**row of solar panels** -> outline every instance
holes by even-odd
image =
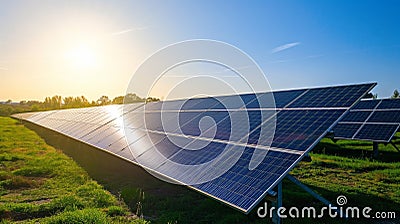
[[[390,142],[393,137],[400,127],[400,99],[383,99],[379,100],[362,100],[349,111],[340,121],[333,130],[335,140],[336,139],[352,139],[373,141],[380,142]]]
[[[169,165],[169,161],[187,165],[198,165],[214,160],[225,150],[237,152],[240,146],[245,146],[235,164],[220,176],[210,181],[197,184],[188,184],[192,188],[247,213],[271,190],[275,187],[302,158],[309,151],[330,131],[349,109],[374,87],[376,83],[281,91],[257,94],[243,94],[238,98],[245,104],[237,103],[238,96],[228,96],[192,99],[185,101],[167,101],[155,103],[120,105],[41,112],[21,117],[26,120],[91,145],[176,181],[186,184],[195,176],[204,175],[201,170],[197,172],[185,172],[174,169]],[[204,117],[211,117],[215,123],[215,132],[211,139],[198,125]],[[258,150],[267,150],[266,155],[254,169],[249,169],[249,164]],[[239,118],[239,126],[246,130],[232,131],[232,118]],[[165,128],[178,121],[179,130]],[[222,169],[229,159],[220,163],[213,169]],[[174,142],[184,142],[190,139],[190,145],[179,146]],[[186,150],[186,146],[194,146],[200,146],[200,150]],[[178,119],[167,116],[174,113],[179,113]],[[263,130],[274,130],[274,133],[260,131]]]

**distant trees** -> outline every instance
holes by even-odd
[[[100,105],[107,105],[111,103],[110,98],[109,100],[108,96],[102,96],[97,100],[97,104]]]
[[[63,105],[64,108],[74,108],[85,107],[89,107],[91,105],[89,101],[83,96],[78,96],[80,97],[65,97],[63,100],[64,104]]]
[[[141,97],[134,93],[129,93],[124,96],[119,96],[115,97],[112,101],[112,104],[121,104],[125,103],[127,104],[132,103],[145,102],[149,102],[160,101],[160,99],[152,97],[145,98],[141,98]]]
[[[149,97],[146,99],[146,102],[156,102],[161,100],[159,98]]]
[[[57,95],[56,95],[52,97],[46,97],[44,101],[44,103],[43,103],[45,108],[60,109],[62,105],[62,97]]]
[[[124,103],[132,103],[141,102],[145,102],[145,98],[142,98],[137,95],[138,94],[133,93],[129,93],[125,95],[124,99]]]
[[[390,97],[393,98],[400,98],[400,95],[398,90],[396,89],[395,89],[392,96]]]
[[[124,98],[123,96],[119,96],[115,97],[112,101],[112,104],[123,104]]]
[[[376,94],[371,93],[367,93],[363,98],[368,99],[377,99],[378,97],[378,95]]]
[[[154,97],[142,98],[134,93],[129,93],[124,96],[118,96],[111,100],[108,96],[102,95],[97,101],[93,101],[89,102],[87,98],[83,96],[71,97],[73,96],[63,97],[56,95],[51,97],[47,97],[42,101],[31,100],[29,101],[23,100],[18,103],[12,103],[12,100],[8,100],[2,104],[0,104],[0,116],[8,116],[12,114],[17,113],[32,111],[40,111],[57,109],[70,108],[77,108],[94,106],[114,104],[132,103],[141,102],[148,102],[159,101],[159,99]]]

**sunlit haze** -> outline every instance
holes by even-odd
[[[5,1],[0,6],[0,101],[41,100],[48,96],[84,96],[91,100],[96,100],[103,95],[113,97],[124,95],[131,76],[143,61],[161,48],[179,41],[198,38],[224,41],[241,49],[252,57],[264,71],[270,83],[272,89],[279,89],[377,81],[379,85],[373,90],[381,97],[389,97],[395,89],[400,89],[400,32],[398,28],[400,21],[400,3],[393,1],[372,2],[324,1],[247,2],[201,1],[193,2],[165,1]],[[154,86],[154,97],[168,98],[167,89],[183,80],[185,74],[179,73],[168,76]],[[228,92],[203,77],[191,85],[201,87],[201,93],[217,94]],[[238,78],[225,73],[220,78],[234,80]],[[180,92],[185,92],[186,87],[182,87]]]

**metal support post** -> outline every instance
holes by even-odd
[[[400,149],[392,142],[394,141],[390,141],[391,145],[399,152],[400,152]]]
[[[379,147],[378,142],[373,142],[373,153],[372,157],[374,158],[378,158],[379,154]]]
[[[273,206],[276,208],[274,211],[272,219],[272,222],[275,224],[281,224],[282,222],[281,218],[278,215],[278,209],[283,206],[282,199],[282,180],[277,186],[277,200],[274,204]]]

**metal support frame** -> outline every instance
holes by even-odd
[[[372,157],[374,158],[378,158],[379,156],[379,146],[378,142],[373,142],[373,150]]]
[[[400,151],[400,149],[392,142],[394,141],[390,141],[390,143],[399,153]]]
[[[338,206],[333,206],[334,204],[329,201],[314,191],[313,190],[302,183],[297,179],[294,177],[288,174],[286,177],[287,178],[301,188],[318,200],[327,206],[337,207],[338,209],[335,210],[337,214],[341,217],[348,218],[339,210]]]
[[[282,180],[277,186],[277,199],[275,203],[273,203],[273,206],[277,208],[278,208],[282,207],[283,203],[282,202]],[[275,224],[281,224],[282,222],[281,218],[278,216],[277,209],[276,209],[273,214],[272,221]]]
[[[288,179],[292,182],[294,183],[312,196],[327,206],[332,206],[332,208],[334,204],[330,202],[326,199],[299,181],[299,180],[292,176],[288,174],[286,177]],[[277,199],[274,205],[272,206],[276,206],[278,208],[282,207],[282,180],[277,186]],[[281,224],[282,222],[281,218],[277,215],[277,210],[275,210],[272,220],[274,224]],[[338,208],[336,211],[340,218],[341,217],[345,217]]]

